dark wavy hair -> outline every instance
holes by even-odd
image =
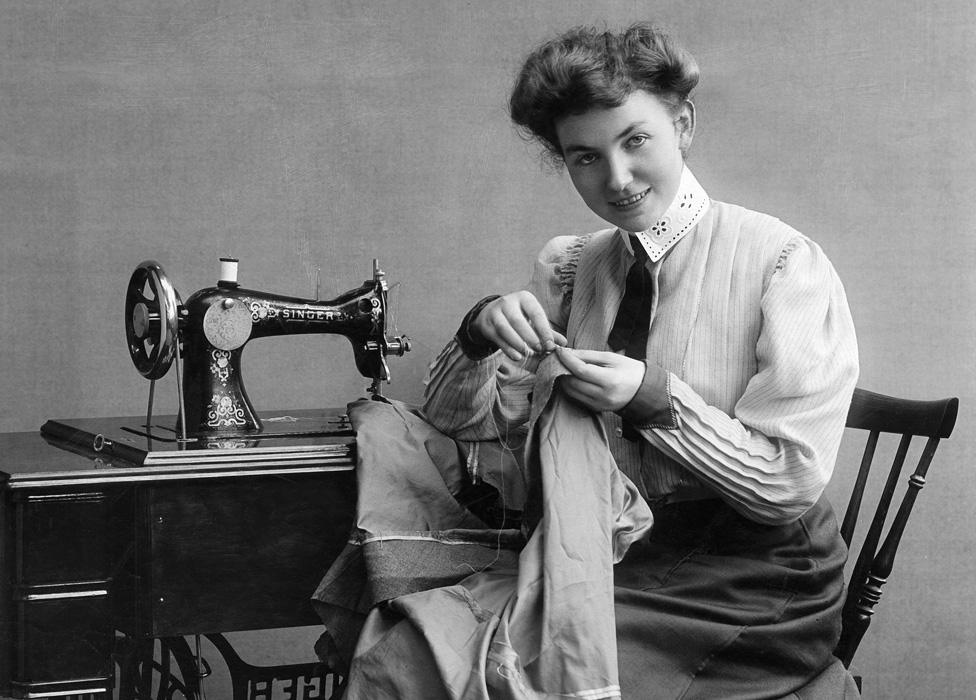
[[[526,58],[516,80],[509,102],[510,116],[523,135],[540,142],[557,163],[562,161],[562,153],[555,126],[562,116],[582,113],[594,107],[618,107],[635,91],[641,89],[657,96],[675,110],[687,99],[699,80],[697,61],[669,35],[650,23],[637,23],[620,32],[602,31],[593,27],[577,27],[541,45]]]

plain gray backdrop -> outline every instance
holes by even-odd
[[[976,114],[976,8],[970,0],[829,2],[755,0],[659,2],[473,2],[381,0],[258,3],[238,2],[2,0],[0,15],[0,431],[35,431],[47,419],[144,413],[149,384],[134,371],[123,337],[123,298],[129,274],[143,259],[157,259],[183,297],[216,281],[219,256],[238,256],[244,287],[311,297],[320,268],[323,296],[332,297],[368,279],[375,256],[390,277],[397,330],[414,338],[414,351],[393,360],[389,396],[418,401],[426,364],[452,334],[464,310],[486,293],[510,291],[527,281],[533,255],[550,236],[599,229],[563,174],[543,168],[538,151],[513,133],[504,108],[515,69],[531,45],[575,24],[655,20],[672,29],[699,58],[703,78],[697,93],[698,131],[688,162],[712,197],[776,215],[820,243],[844,279],[859,335],[863,388],[913,398],[961,397],[962,406],[954,437],[942,446],[874,623],[855,661],[873,698],[964,698],[974,686],[973,536],[973,379],[976,151],[972,132]],[[364,394],[348,342],[339,336],[257,340],[245,350],[243,375],[258,410],[343,404]],[[314,629],[242,637],[254,660],[310,660]],[[845,448],[829,493],[837,498],[847,488],[857,459]],[[157,387],[156,413],[176,411],[175,371]],[[210,696],[227,693],[218,672]]]

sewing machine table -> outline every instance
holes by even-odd
[[[49,421],[41,433],[0,433],[0,693],[21,697],[109,696],[115,680],[117,638],[139,640],[309,625],[319,622],[308,600],[316,585],[347,539],[355,507],[354,438],[338,410],[261,414],[268,426],[286,425],[264,443],[253,439],[214,441],[190,450],[171,440],[151,440],[123,426],[139,425],[138,418]],[[175,416],[160,417],[159,425],[175,425]]]

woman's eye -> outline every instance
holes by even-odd
[[[596,155],[592,153],[584,153],[579,156],[576,161],[577,165],[588,165],[592,163],[596,160]]]
[[[629,138],[626,144],[631,147],[638,147],[644,144],[649,138],[645,135],[641,134],[637,134]]]

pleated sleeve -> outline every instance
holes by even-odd
[[[762,325],[756,349],[757,370],[730,414],[707,404],[691,387],[672,373],[668,375],[668,389],[674,423],[669,429],[656,428],[641,430],[647,441],[685,467],[747,517],[773,525],[795,520],[818,500],[830,478],[844,428],[847,411],[858,375],[858,357],[855,333],[844,289],[833,267],[818,245],[799,235],[785,247],[761,293]]]
[[[440,430],[460,440],[479,441],[510,437],[522,429],[529,417],[532,390],[539,358],[531,357],[520,363],[513,362],[498,350],[485,357],[473,357],[466,354],[456,335],[429,367],[425,378],[424,413],[428,421]],[[540,252],[534,264],[532,278],[527,288],[540,302],[554,328],[564,333],[575,266],[587,236],[560,236],[549,241]]]

